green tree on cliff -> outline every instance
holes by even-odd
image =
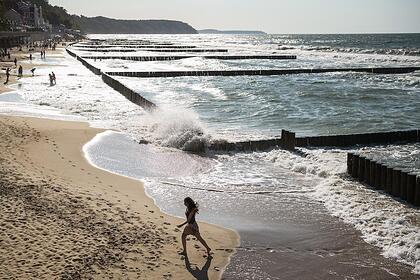
[[[0,31],[3,31],[8,29],[8,27],[4,17],[5,9],[4,2],[2,1],[0,1]]]

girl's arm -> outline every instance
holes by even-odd
[[[179,228],[190,222],[194,215],[197,211],[198,209],[196,208],[192,210],[189,215],[186,222],[183,223],[177,226]]]
[[[187,221],[179,225],[176,226],[179,228],[180,228],[186,224],[187,224]]]

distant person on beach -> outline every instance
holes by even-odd
[[[23,75],[23,67],[20,65],[18,69],[18,77],[22,77]]]
[[[184,205],[186,206],[186,210],[185,214],[187,218],[186,222],[183,223],[177,226],[179,228],[184,227],[182,226],[186,225],[183,231],[182,236],[182,241],[183,251],[181,254],[186,256],[187,254],[186,242],[186,238],[188,235],[192,235],[196,237],[198,241],[200,241],[202,244],[206,249],[209,256],[210,256],[211,250],[211,249],[206,242],[201,236],[200,234],[198,225],[196,221],[195,217],[198,212],[198,204],[193,201],[190,197],[186,197],[184,200]]]
[[[32,57],[33,59],[32,55],[31,53],[29,57],[32,62]]]
[[[57,84],[57,79],[56,81],[55,73],[53,72],[51,72],[50,77],[50,83],[52,86]]]
[[[6,80],[4,84],[6,84],[4,85],[8,84],[10,75],[10,68],[7,68],[6,71]]]
[[[17,66],[17,58],[14,58],[14,62],[16,68]]]

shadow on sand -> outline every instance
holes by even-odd
[[[196,265],[193,266],[195,267],[194,269],[190,262],[188,257],[186,256],[184,260],[185,260],[185,264],[186,268],[191,274],[195,279],[200,280],[207,280],[209,279],[208,275],[208,271],[211,265],[212,259],[212,257],[211,256],[207,257],[207,260],[203,267],[200,270],[199,267]]]

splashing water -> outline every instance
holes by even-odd
[[[163,106],[152,113],[149,120],[150,128],[156,138],[155,140],[159,142],[163,146],[180,149],[185,151],[196,152],[203,152],[210,138],[210,137],[205,131],[205,126],[200,120],[198,115],[192,110],[177,107]]]

